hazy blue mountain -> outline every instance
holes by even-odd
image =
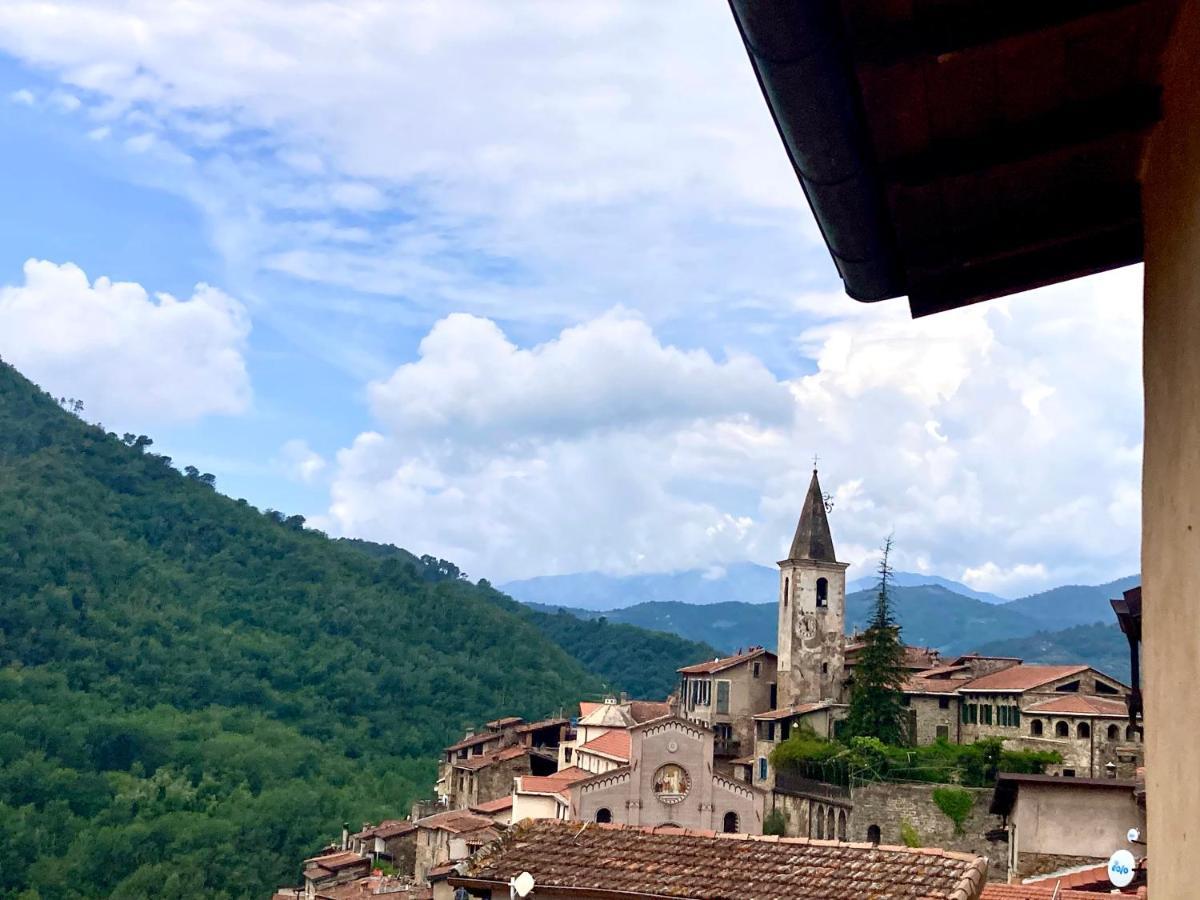
[[[594,611],[609,611],[645,603],[674,602],[696,605],[736,602],[755,604],[773,602],[779,587],[779,574],[776,568],[746,562],[709,570],[696,569],[676,573],[617,576],[595,573],[543,576],[510,582],[499,588],[521,602]],[[903,587],[937,585],[958,594],[992,604],[1007,603],[1007,599],[986,592],[976,591],[961,583],[938,576],[907,572],[896,572],[895,585]],[[847,591],[874,590],[876,582],[875,576],[866,575],[848,582]]]
[[[1110,623],[1114,621],[1110,600],[1119,596],[1125,590],[1140,584],[1141,575],[1131,575],[1097,586],[1069,585],[1055,588],[1012,601],[1005,605],[1007,609],[1025,616],[1035,622],[1040,630],[1056,631],[1076,625],[1096,623]]]
[[[893,581],[897,586],[912,587],[927,585],[936,585],[947,589],[955,593],[993,604],[1001,604],[1009,602],[1009,598],[1005,598],[993,593],[975,590],[960,582],[935,575],[907,572],[895,572]],[[847,584],[847,590],[851,592],[862,590],[875,590],[877,583],[877,577],[872,575],[854,579]]]
[[[1055,631],[1041,631],[1031,635],[992,642],[980,648],[981,652],[996,655],[1020,657],[1028,662],[1055,664],[1076,662],[1089,664],[1127,683],[1130,677],[1130,661],[1127,641],[1116,624],[1092,623]]]
[[[619,609],[643,603],[668,602],[703,605],[732,601],[758,603],[772,601],[778,588],[778,569],[750,563],[737,563],[721,569],[707,570],[691,570],[675,573],[622,576],[588,573],[538,577],[510,582],[500,586],[501,590],[520,601],[558,607],[596,611]]]
[[[895,586],[896,614],[908,643],[937,648],[946,654],[968,652],[989,641],[1034,633],[1038,627],[1024,617],[999,606],[956,594],[940,586],[924,585],[913,587]],[[706,643],[726,652],[757,644],[775,649],[778,610],[775,603],[752,603],[730,602],[702,605],[674,602],[650,602],[607,611],[579,610],[550,605],[538,605],[544,612],[563,608],[580,616],[636,625],[643,628],[674,633],[689,640]],[[866,626],[874,599],[874,590],[863,590],[847,596],[847,621],[850,628]]]

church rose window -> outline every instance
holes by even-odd
[[[660,802],[671,804],[680,802],[686,797],[690,789],[690,779],[686,770],[677,764],[669,763],[659,768],[654,775],[653,788],[655,795]]]

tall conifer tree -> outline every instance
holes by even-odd
[[[905,679],[904,649],[891,604],[890,591],[893,575],[889,559],[893,540],[890,535],[886,540],[878,569],[879,579],[874,612],[864,635],[864,644],[855,667],[847,723],[847,733],[851,736],[874,737],[888,744],[906,743],[908,736],[906,713],[902,703]]]

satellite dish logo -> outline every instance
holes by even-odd
[[[1130,851],[1122,849],[1117,851],[1110,857],[1107,868],[1110,881],[1114,886],[1119,888],[1127,886],[1131,883],[1134,877],[1136,866],[1136,860]]]

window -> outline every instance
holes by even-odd
[[[775,725],[774,721],[769,721],[767,724],[767,738],[770,742],[775,740]]]
[[[823,577],[817,579],[816,586],[816,606],[819,608],[828,606],[828,580]]]
[[[726,813],[723,819],[723,833],[736,833],[740,832],[740,825],[738,817],[735,812],[731,811]]]
[[[570,746],[564,746],[564,762],[571,763],[573,748]]]
[[[612,815],[610,809],[601,807],[603,808],[598,809],[595,815],[595,821],[598,823],[612,823]]]
[[[950,705],[950,697],[939,697],[938,699],[939,709],[949,709]]]
[[[819,805],[815,810],[815,837],[819,840],[825,839],[825,817],[822,809]]]
[[[758,661],[754,661],[752,668],[752,676],[756,679],[760,677],[761,671],[761,663]]]
[[[869,843],[876,844],[880,843],[881,837],[881,830],[879,826],[874,823],[867,828],[867,839]]]
[[[721,713],[728,714],[729,708],[730,682],[722,680],[717,682],[717,688],[716,709],[717,713]]]
[[[1035,719],[1031,721],[1030,728],[1030,734],[1033,736],[1042,736],[1044,732],[1043,722],[1039,719]]]
[[[981,707],[982,717],[983,724],[992,725],[992,705],[985,705]]]
[[[790,579],[785,576],[783,588],[783,604],[785,608],[787,608],[789,600]]]
[[[1055,725],[1056,736],[1065,738],[1069,736],[1069,725],[1064,721],[1060,721]]]
[[[1078,693],[1080,686],[1080,681],[1077,680],[1060,686],[1054,689],[1058,692],[1065,692]]]
[[[1067,777],[1075,777],[1075,769],[1063,769],[1062,776]]]
[[[771,710],[777,709],[778,704],[778,699],[777,686],[775,683],[771,683],[769,687],[769,705]]]
[[[909,707],[911,704],[911,698],[908,694],[901,695],[901,705],[904,707]]]
[[[758,761],[759,765],[759,781],[765,781],[768,776],[768,762],[766,757],[760,757]]]
[[[1119,727],[1115,724],[1110,724],[1107,729],[1107,740],[1112,741],[1119,741],[1120,733]]]
[[[1081,722],[1077,724],[1076,733],[1077,738],[1085,739],[1090,737],[1090,725],[1086,722]]]
[[[828,662],[822,662],[822,674],[827,675],[829,670],[829,666]]]
[[[1011,709],[1011,722],[1014,727],[1019,727],[1021,723],[1021,711],[1019,707],[1013,706]]]
[[[935,730],[936,740],[949,742],[949,726],[944,724],[942,725],[937,725]]]
[[[1119,693],[1118,689],[1098,680],[1095,683],[1096,694],[1105,694],[1114,695]]]

